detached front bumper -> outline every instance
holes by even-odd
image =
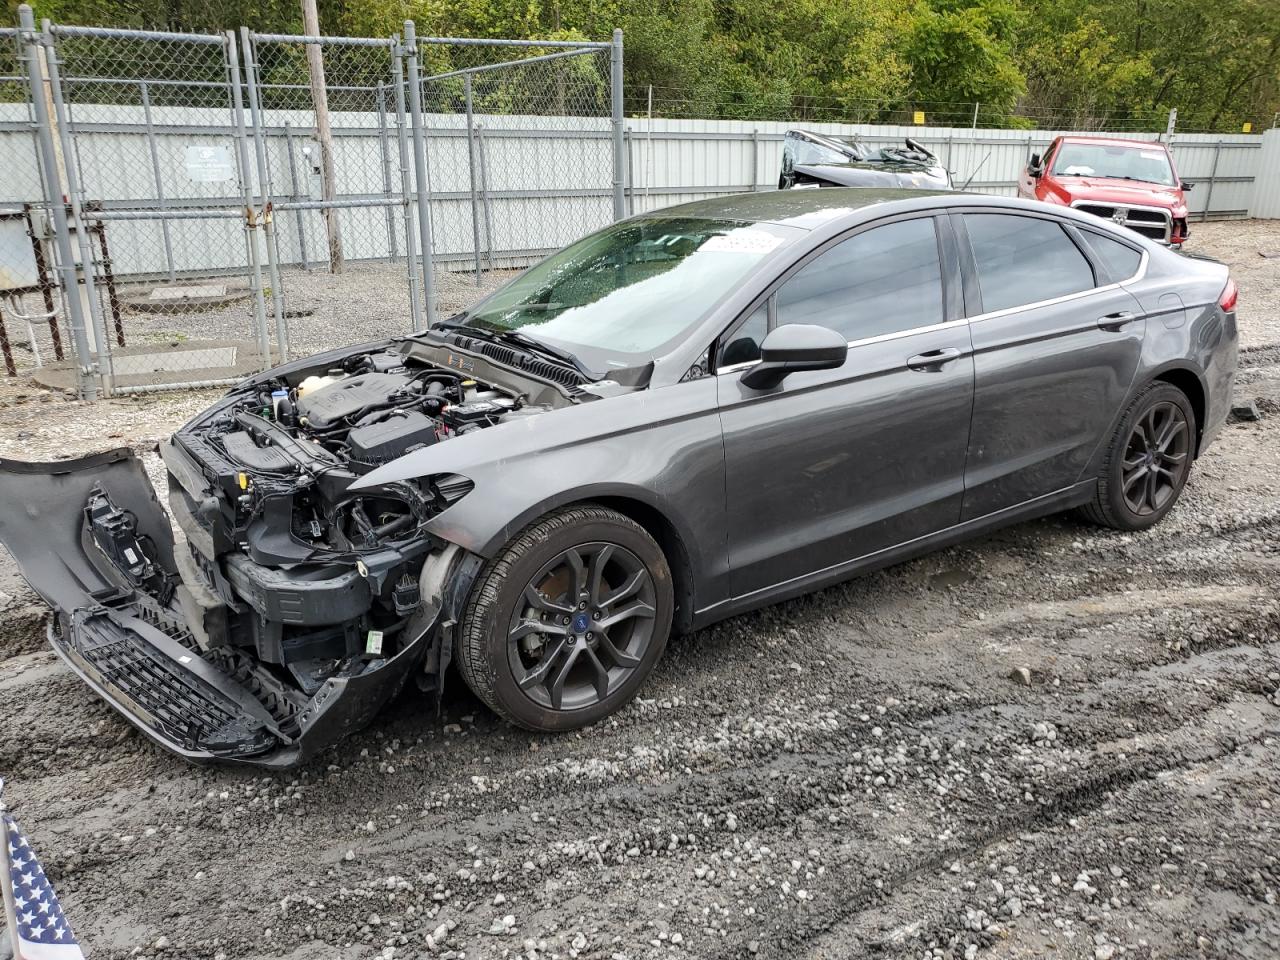
[[[239,646],[202,644],[192,628],[190,593],[206,589],[180,576],[170,524],[138,459],[125,448],[75,460],[50,463],[26,463],[0,459],[0,539],[14,556],[25,578],[57,615],[48,630],[52,646],[78,676],[151,740],[193,761],[227,761],[271,768],[292,767],[366,724],[432,656],[440,663],[441,624],[449,613],[444,603],[425,604],[406,629],[404,643],[393,656],[351,656],[307,693]]]

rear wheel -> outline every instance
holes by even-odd
[[[1172,508],[1182,492],[1191,468],[1197,426],[1194,410],[1183,392],[1169,383],[1155,382],[1143,390],[1125,413],[1112,440],[1099,481],[1095,500],[1082,508],[1083,515],[1093,522],[1117,529],[1133,531],[1149,528],[1162,519]]]
[[[674,602],[670,571],[660,548],[643,529],[623,515],[593,504],[557,511],[529,526],[483,568],[468,602],[457,651],[460,670],[469,687],[497,713],[516,724],[539,731],[569,730],[593,723],[616,711],[633,697],[664,650],[670,629]]]

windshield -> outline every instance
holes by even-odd
[[[463,325],[499,332],[514,331],[571,353],[591,370],[639,365],[660,354],[748,276],[763,258],[802,234],[800,230],[773,224],[711,219],[670,217],[628,221],[613,225],[563,249],[528,270],[458,319]]]
[[[1173,173],[1167,154],[1158,144],[1148,148],[1130,145],[1083,144],[1063,143],[1054,161],[1053,171],[1055,175],[1131,179],[1166,186],[1174,185]]]

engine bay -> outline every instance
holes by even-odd
[[[182,569],[188,617],[205,649],[249,648],[259,662],[279,665],[305,692],[355,661],[379,662],[412,641],[430,560],[449,548],[423,527],[472,489],[469,479],[448,473],[353,490],[351,485],[383,465],[411,453],[520,417],[534,416],[571,401],[564,389],[505,375],[502,384],[477,378],[498,372],[487,363],[404,343],[343,356],[335,363],[284,368],[274,376],[250,382],[180,430],[161,452],[170,473],[169,507],[187,538],[193,563]]]

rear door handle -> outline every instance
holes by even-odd
[[[960,348],[942,348],[913,356],[907,359],[906,364],[910,370],[937,372],[946,364],[960,358],[964,354]]]
[[[1126,311],[1122,311],[1098,318],[1097,324],[1100,329],[1110,331],[1118,331],[1128,324],[1137,319],[1136,314]]]

